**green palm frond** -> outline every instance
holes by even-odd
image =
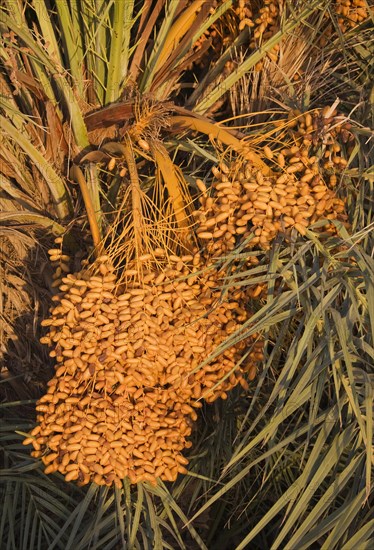
[[[308,548],[308,544],[321,538],[321,531],[315,529],[315,540],[310,537],[311,525],[325,523],[331,530],[336,525],[339,536],[331,547],[338,548],[360,523],[360,507],[367,506],[372,484],[372,427],[373,381],[374,335],[372,328],[372,299],[374,272],[373,260],[362,251],[346,248],[339,252],[334,251],[344,240],[335,239],[323,244],[314,236],[314,243],[291,250],[284,249],[271,264],[276,268],[271,273],[253,277],[252,273],[262,273],[258,268],[244,272],[227,283],[240,285],[258,282],[283,281],[288,289],[271,296],[251,319],[246,332],[232,335],[224,345],[228,347],[237,339],[256,332],[268,334],[268,358],[258,384],[262,391],[255,392],[232,449],[232,453],[224,468],[217,487],[212,486],[212,495],[193,518],[215,506],[238,488],[239,494],[243,494],[243,484],[252,482],[255,465],[262,464],[265,485],[275,483],[279,466],[284,463],[287,452],[300,453],[292,469],[294,473],[289,481],[280,474],[287,487],[278,490],[279,498],[261,519],[253,517],[249,522],[249,532],[237,548],[243,548],[271,526],[275,536],[270,548]],[[342,516],[335,511],[341,508],[341,515],[354,503],[358,504],[348,523],[340,524]],[[271,373],[278,374],[266,401],[261,396],[266,390]],[[253,418],[256,405],[261,407],[259,414]],[[356,258],[356,266],[349,263],[352,255]],[[265,490],[259,482],[259,496]]]

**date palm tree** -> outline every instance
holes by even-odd
[[[0,321],[1,468],[0,491],[3,504],[0,521],[0,537],[6,549],[167,548],[274,548],[370,548],[373,543],[371,472],[374,334],[374,267],[372,255],[372,215],[373,178],[371,167],[373,113],[372,64],[372,12],[365,0],[353,1],[350,8],[339,1],[278,2],[130,0],[3,0],[0,4],[0,207]],[[236,333],[229,335],[217,355],[241,338],[260,332],[265,340],[265,356],[261,372],[246,391],[235,389],[227,399],[204,408],[193,433],[188,474],[171,483],[131,485],[125,478],[121,489],[67,484],[59,474],[45,475],[40,461],[31,458],[21,441],[34,424],[35,403],[53,374],[53,363],[40,342],[40,321],[47,316],[55,286],[46,251],[59,236],[70,256],[70,269],[76,272],[81,262],[114,236],[123,238],[122,259],[134,254],[134,233],[125,233],[123,220],[135,206],[126,190],[136,181],[143,192],[151,199],[160,234],[190,235],[197,193],[196,178],[210,182],[212,169],[224,159],[239,158],[266,172],[270,164],[263,146],[281,149],[297,115],[334,104],[338,96],[341,115],[349,122],[352,140],[345,150],[347,165],[339,174],[338,191],[346,200],[349,223],[335,223],[335,233],[321,233],[322,220],[296,240],[279,235],[268,251],[235,249],[219,261],[229,265],[255,257],[257,262],[227,277],[222,293],[233,286],[267,288],[267,293],[250,301],[254,316]],[[317,154],[323,156],[327,148],[319,143]]]

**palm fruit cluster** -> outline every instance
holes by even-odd
[[[301,234],[305,235],[307,227],[321,218],[335,219],[344,214],[344,203],[326,184],[319,173],[318,160],[307,156],[297,145],[281,152],[275,157],[275,161],[283,165],[281,175],[264,176],[260,170],[255,170],[249,162],[241,163],[231,163],[228,168],[229,176],[217,168],[214,172],[214,179],[210,189],[212,196],[204,195],[200,198],[201,207],[194,213],[198,223],[197,236],[206,242],[207,253],[217,255],[234,249],[238,242],[251,236],[247,247],[258,246],[266,250],[279,232],[287,233],[294,228]]]
[[[332,152],[341,152],[340,142],[344,144],[354,141],[354,138],[351,132],[352,125],[343,115],[339,115],[337,110],[333,107],[327,106],[321,109],[316,109],[310,113],[303,113],[296,109],[289,111],[289,118],[292,122],[287,125],[290,128],[296,127],[295,132],[291,132],[291,136],[303,138],[303,145],[308,146],[313,145],[314,147],[320,144],[326,146],[338,146],[338,149],[332,149]],[[343,168],[347,165],[347,161],[341,158],[337,164],[341,163]]]
[[[346,32],[350,29],[355,27],[367,18],[369,14],[367,9],[368,3],[364,0],[335,0],[335,12],[337,16],[337,21],[342,32]]]
[[[327,106],[322,109],[317,109],[311,113],[302,114],[299,110],[293,110],[289,113],[291,133],[294,140],[299,144],[303,144],[310,151],[317,152],[319,148],[319,160],[320,168],[323,172],[324,177],[328,182],[330,187],[335,187],[337,180],[337,175],[343,171],[347,165],[347,161],[345,156],[350,154],[354,145],[354,137],[351,132],[352,124],[343,116],[338,114],[337,110],[332,107]],[[344,147],[347,151],[342,151]]]
[[[236,0],[233,4],[232,9],[225,12],[223,16],[213,23],[194,44],[195,51],[199,51],[202,56],[197,63],[204,69],[211,60],[222,51],[222,46],[232,44],[240,32],[247,27],[251,30],[249,46],[251,51],[255,51],[264,43],[273,37],[280,29],[280,24],[282,13],[287,7],[287,3],[283,0]],[[320,47],[325,46],[332,37],[336,37],[336,22],[343,33],[359,25],[369,17],[370,13],[367,0],[334,0],[324,14],[327,23],[319,42]],[[271,50],[266,53],[265,57],[276,63],[279,59],[280,44],[276,44]],[[214,13],[218,6],[218,2],[211,2],[209,6],[209,14]],[[262,60],[255,65],[255,70],[260,72],[264,65]],[[294,78],[299,79],[302,72],[301,68]],[[330,21],[333,14],[334,21]]]
[[[368,7],[370,3],[365,0],[335,0],[332,4],[331,11],[334,15],[341,32],[344,33],[360,24],[369,17],[370,13]],[[319,41],[320,46],[324,47],[332,37],[336,37],[336,30],[334,22],[329,21]],[[325,13],[325,17],[330,19],[330,13]]]
[[[282,12],[286,7],[286,3],[282,0],[262,0],[258,2],[254,2],[250,0],[237,0],[234,4],[233,10],[238,20],[238,32],[242,31],[245,27],[249,27],[251,31],[250,49],[254,51],[263,43],[273,37],[280,29],[280,19]],[[368,0],[335,0],[331,5],[329,11],[326,11],[325,16],[329,21],[319,41],[321,47],[327,44],[328,40],[337,35],[335,23],[331,21],[331,14],[333,14],[342,33],[344,33],[360,24],[368,18],[370,14]],[[274,62],[278,61],[280,46],[279,43],[266,53],[266,56]],[[261,61],[256,64],[255,69],[260,72],[263,67],[263,62]],[[225,34],[230,33],[229,25]],[[231,41],[237,37],[233,35]],[[298,78],[299,74],[294,77]]]
[[[233,43],[240,32],[247,27],[251,29],[251,38],[249,46],[251,50],[257,49],[260,43],[266,41],[279,31],[280,19],[280,15],[284,4],[283,0],[265,0],[255,3],[248,0],[236,0],[233,4],[232,10],[229,10],[221,17],[208,29],[203,34],[194,44],[195,51],[205,52],[203,58],[199,60],[199,65],[204,69],[207,64],[207,56],[211,59],[221,52],[223,46],[227,46]],[[266,54],[271,60],[277,61],[280,47],[277,45]],[[209,14],[214,13],[218,6],[217,2],[209,3]],[[258,63],[255,69],[260,70],[262,63]]]
[[[273,36],[279,31],[279,20],[283,4],[282,0],[264,0],[260,5],[254,6],[254,3],[247,0],[238,0],[234,8],[235,13],[239,19],[238,30],[241,31],[246,27],[251,28],[251,34],[250,49],[254,51],[259,47],[260,43],[265,42]],[[279,43],[266,54],[275,63],[278,59],[278,53],[280,48]],[[258,62],[255,69],[259,71],[263,68],[263,62]]]
[[[238,0],[236,3],[235,12],[240,20],[239,27],[239,31],[247,26],[253,28],[253,41],[250,46],[254,49],[255,45],[255,40],[262,39],[266,40],[272,37],[279,29],[279,17],[285,4],[284,0],[264,0],[260,2],[255,2],[247,0]],[[332,4],[331,8],[332,12],[336,15],[338,24],[342,32],[345,32],[361,23],[367,19],[369,15],[368,4],[367,0],[335,0]]]
[[[250,48],[255,51],[261,43],[265,42],[274,36],[279,31],[280,25],[280,17],[283,5],[283,1],[264,0],[263,5],[259,10],[257,16],[254,21],[255,25],[253,29],[253,37],[250,43]],[[266,55],[274,62],[277,62],[280,48],[280,44],[276,44],[272,49],[268,51]],[[262,66],[261,62],[256,65],[256,70],[261,70]]]
[[[350,126],[343,117],[338,117],[334,111],[324,109],[304,114],[292,111],[288,125],[288,136],[289,146],[275,151],[268,144],[262,148],[262,154],[272,172],[265,173],[248,162],[238,158],[228,165],[224,163],[212,168],[213,178],[208,190],[204,182],[198,180],[197,184],[201,192],[199,200],[201,205],[194,213],[197,224],[196,234],[205,244],[207,253],[216,256],[234,249],[238,243],[250,237],[246,246],[268,249],[278,233],[289,234],[292,229],[296,229],[301,235],[305,235],[307,227],[321,219],[346,221],[344,201],[336,195],[334,188],[336,184],[336,172],[343,170],[347,165],[339,141],[345,142],[351,139],[349,132]]]
[[[248,1],[244,0],[238,0],[234,5],[234,11],[237,16],[239,20],[239,24],[238,28],[241,32],[246,26],[251,28],[255,26],[253,19],[253,15],[252,6]]]
[[[62,281],[62,277],[70,271],[70,263],[71,259],[69,255],[63,253],[61,246],[63,241],[62,237],[57,237],[55,240],[56,248],[50,249],[48,252],[50,261],[54,271],[53,276],[52,288],[57,288],[61,285]]]
[[[201,368],[197,367],[231,334],[250,316],[243,306],[243,291],[234,289],[223,298],[219,289],[219,275],[213,267],[198,274],[194,271],[201,268],[202,259],[197,254],[183,257],[170,256],[163,269],[141,268],[140,262],[123,272],[120,284],[108,256],[103,256],[80,272],[64,276],[49,318],[41,323],[50,330],[41,341],[52,348],[50,355],[56,358],[56,371],[48,386],[48,391],[37,403],[37,425],[23,444],[33,444],[33,456],[42,458],[46,473],[58,471],[69,481],[76,480],[81,486],[92,481],[100,485],[121,485],[123,477],[128,477],[131,483],[146,481],[156,484],[158,478],[173,482],[179,473],[184,473],[187,460],[181,453],[192,444],[188,440],[201,398],[209,402],[226,397],[228,391],[239,383],[247,388],[246,372],[250,380],[255,376],[256,366],[263,358],[263,344],[256,335],[241,341]],[[247,346],[246,362],[236,366]],[[147,262],[149,255],[139,259]]]

